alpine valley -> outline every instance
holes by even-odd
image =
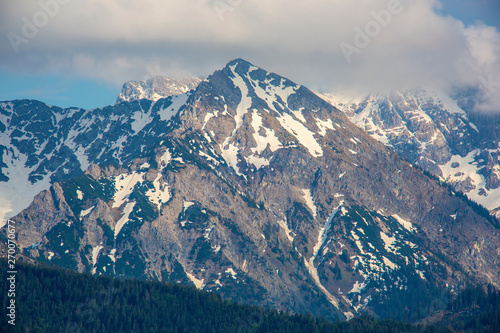
[[[475,284],[500,286],[500,224],[485,209],[454,191],[461,189],[495,213],[500,203],[495,199],[498,177],[498,142],[483,140],[478,133],[487,133],[487,126],[479,125],[456,104],[436,98],[425,91],[366,98],[357,102],[342,103],[333,96],[317,95],[306,88],[237,58],[199,83],[194,90],[163,98],[139,83],[126,88],[115,105],[91,110],[73,108],[63,109],[27,99],[0,103],[0,192],[16,214],[18,245],[24,254],[36,260],[95,274],[153,279],[194,285],[201,290],[215,291],[232,300],[332,318],[348,319],[366,313],[381,317],[417,321],[445,307],[451,297],[466,286]],[[421,167],[457,186],[446,186]],[[483,196],[495,204],[480,201]]]

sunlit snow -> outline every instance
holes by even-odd
[[[129,221],[129,216],[133,209],[136,203],[137,202],[131,202],[127,203],[123,211],[123,214],[116,224],[114,231],[114,237],[116,238],[125,224]]]
[[[116,177],[115,178],[115,188],[116,192],[113,198],[114,202],[112,206],[114,208],[119,207],[125,202],[135,186],[139,182],[143,182],[143,175],[135,172],[134,173],[127,175],[122,174]]]

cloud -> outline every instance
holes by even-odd
[[[189,0],[182,1],[162,0],[146,0],[139,2],[130,0],[86,1],[63,0],[18,1],[7,0],[0,4],[0,27],[1,31],[0,52],[1,65],[17,72],[60,73],[91,78],[117,85],[131,79],[143,79],[153,68],[174,77],[190,75],[207,75],[233,58],[242,57],[258,65],[316,89],[330,90],[347,89],[360,91],[431,85],[445,88],[462,85],[475,85],[483,88],[486,98],[481,109],[500,111],[496,81],[500,81],[499,34],[495,28],[479,23],[466,26],[458,19],[440,14],[441,3],[436,0],[350,0],[312,0],[307,2],[299,0]],[[6,35],[12,33],[22,37],[26,22],[34,23],[36,32],[19,45],[16,53]],[[43,16],[44,8],[52,8],[53,13],[44,25]],[[345,44],[352,46],[350,55],[346,56]]]
[[[470,71],[474,74],[466,75],[466,79],[473,78],[468,83],[471,85],[477,85],[477,81],[474,81],[474,75],[476,75],[481,90],[483,95],[483,99],[477,107],[478,111],[493,112],[500,112],[500,32],[494,28],[479,23],[478,25],[470,27],[465,31],[470,51],[472,58],[471,63],[467,64]]]

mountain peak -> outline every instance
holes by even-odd
[[[283,79],[290,83],[289,85],[296,85],[296,84],[285,78],[277,74],[268,71],[245,60],[241,58],[237,58],[229,62],[224,68],[221,72],[228,73],[232,72],[233,73],[228,75],[232,76],[233,75],[238,75],[244,77],[248,77],[248,79],[255,81],[266,81],[267,78],[271,78]]]
[[[224,160],[238,175],[243,176],[250,170],[258,170],[269,165],[278,150],[284,147],[299,146],[313,156],[322,156],[324,151],[321,142],[328,129],[334,130],[333,123],[342,124],[348,121],[347,117],[306,88],[286,78],[253,65],[244,59],[235,59],[209,77],[197,89],[189,99],[198,102],[198,106],[182,116],[185,129],[197,128],[206,133],[212,133],[212,140],[216,142]]]
[[[241,64],[246,65],[253,66],[253,64],[252,64],[246,60],[241,58],[237,58],[232,60],[225,66],[228,67],[236,65],[234,64],[239,65]]]

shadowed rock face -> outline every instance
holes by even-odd
[[[31,205],[17,216],[19,245],[33,257],[60,265],[97,274],[138,277],[193,284],[202,289],[216,291],[233,300],[260,304],[334,318],[348,318],[364,312],[387,316],[386,306],[400,299],[407,303],[408,315],[417,314],[417,302],[410,302],[411,295],[419,295],[419,302],[443,302],[449,291],[460,289],[466,282],[498,283],[500,275],[499,234],[491,222],[477,214],[472,207],[368,135],[348,119],[346,115],[304,87],[237,58],[199,84],[195,91],[177,98],[184,102],[178,106],[171,99],[159,100],[167,107],[157,107],[150,101],[150,119],[132,140],[141,147],[136,159],[123,159],[113,166],[90,164],[84,175],[57,183],[37,196]],[[142,146],[149,142],[151,133],[156,133],[156,142],[147,148]],[[128,126],[137,126],[138,116]]]

